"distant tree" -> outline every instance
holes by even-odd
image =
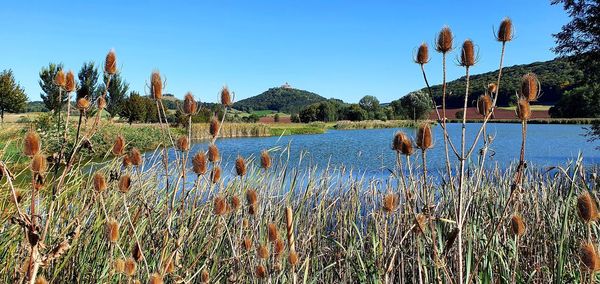
[[[300,123],[301,121],[299,115],[297,113],[293,113],[292,115],[291,113],[291,118],[290,118],[292,123]]]
[[[307,123],[319,120],[318,119],[318,112],[317,105],[313,104],[306,107],[299,112],[299,117],[302,123]]]
[[[48,110],[42,101],[31,101],[33,102],[28,102],[26,107],[25,112],[47,112]]]
[[[565,93],[556,105],[550,108],[549,112],[552,117],[583,118],[581,117],[600,117],[600,84],[591,83],[576,88]]]
[[[46,67],[42,68],[39,74],[40,79],[39,81],[39,85],[43,92],[40,95],[47,109],[55,111],[59,110],[66,102],[66,94],[63,90],[62,97],[59,98],[59,87],[54,84],[54,79],[58,71],[63,69],[63,64],[57,64],[51,63]]]
[[[84,97],[87,97],[89,101],[95,101],[98,95],[98,88],[97,81],[99,77],[98,75],[98,71],[93,62],[88,62],[83,64],[83,65],[78,73],[79,84],[79,88],[77,91],[77,99]]]
[[[427,93],[420,91],[416,91],[418,92],[413,92],[391,103],[391,106],[395,115],[399,118],[404,119],[427,119],[433,108],[433,105],[431,99]]]
[[[116,73],[111,79],[108,90],[107,99],[107,110],[110,114],[111,118],[113,118],[118,115],[121,115],[125,108],[125,104],[127,100],[127,93],[129,89],[129,85],[124,81],[119,73]],[[99,88],[99,90],[102,94],[106,88],[103,83]],[[106,77],[103,81],[106,82]]]
[[[280,117],[279,113],[276,113],[274,116],[274,122],[279,122],[280,121]]]
[[[4,116],[5,112],[19,113],[24,111],[27,104],[28,99],[25,93],[23,88],[16,82],[13,75],[12,70],[5,70],[0,73],[0,120],[3,124],[4,120]]]
[[[138,92],[132,91],[126,101],[125,106],[122,112],[122,116],[127,118],[129,123],[138,122],[142,122],[146,121],[146,115],[147,110],[145,100],[146,98],[142,97]]]
[[[359,103],[360,107],[361,107],[368,112],[369,116],[369,118],[375,118],[375,113],[379,111],[380,107],[380,103],[378,99],[377,98],[373,96],[367,95],[360,99]]]
[[[368,119],[368,114],[366,110],[362,108],[359,104],[351,104],[350,106],[344,109],[344,118],[348,120],[355,121],[360,121]]]
[[[158,109],[154,100],[148,97],[143,97],[143,103],[146,110],[145,112],[146,116],[144,121],[147,123],[155,123],[159,122],[158,117]]]

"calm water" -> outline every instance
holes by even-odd
[[[376,175],[387,174],[387,168],[393,168],[395,155],[390,149],[392,138],[396,131],[401,130],[413,137],[415,136],[415,129],[407,128],[395,129],[343,130],[329,130],[326,134],[312,135],[299,135],[279,137],[247,138],[219,139],[217,143],[224,161],[224,167],[231,167],[238,154],[244,157],[257,157],[262,149],[281,148],[271,154],[276,159],[282,152],[287,160],[287,153],[280,149],[290,145],[289,157],[291,165],[298,165],[299,158],[303,156],[301,166],[316,165],[323,169],[328,163],[332,166],[343,166],[368,175]],[[594,148],[598,145],[586,142],[586,137],[581,136],[586,132],[581,125],[557,125],[535,124],[528,127],[526,158],[529,164],[539,167],[562,165],[577,158],[578,153],[582,153],[586,164],[600,164],[600,152]],[[505,167],[518,159],[521,140],[521,124],[496,124],[488,124],[488,134],[495,136],[491,149],[487,165]],[[428,152],[428,163],[431,170],[443,170],[444,150],[441,127],[434,126],[434,148]],[[460,124],[449,124],[449,132],[455,143],[456,147],[460,147]],[[470,145],[481,124],[472,123],[467,125],[467,137]],[[193,145],[192,153],[207,149],[207,142],[203,141]],[[471,163],[476,163],[478,145],[472,156]],[[413,159],[421,159],[417,153]]]

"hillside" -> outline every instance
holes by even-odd
[[[269,110],[289,113],[294,112],[298,112],[306,106],[308,105],[326,100],[325,98],[317,94],[308,91],[285,87],[275,87],[277,88],[272,88],[256,96],[244,99],[234,103],[233,107],[240,110],[249,112],[255,110]]]
[[[539,104],[545,104],[550,105],[555,104],[566,91],[576,87],[575,82],[577,83],[583,74],[580,70],[576,69],[573,63],[569,62],[568,59],[555,59],[549,61],[518,65],[503,68],[503,72],[498,101],[498,106],[509,106],[514,100],[516,91],[520,88],[520,80],[523,75],[529,72],[532,72],[538,75],[541,85],[542,95],[538,101]],[[494,71],[471,76],[470,82],[470,86],[471,93],[469,99],[469,105],[472,106],[478,96],[482,94],[489,83],[495,83],[497,79],[497,70]],[[465,76],[448,83],[448,89],[447,94],[453,94],[447,97],[447,108],[461,108],[464,102],[465,82]],[[438,105],[441,105],[441,84],[432,86],[432,92]]]

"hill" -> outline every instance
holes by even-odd
[[[240,110],[248,112],[256,110],[269,110],[289,113],[294,112],[298,112],[308,105],[326,100],[325,98],[317,94],[308,91],[286,87],[277,87],[275,88],[271,88],[259,95],[244,99],[234,103],[233,107]]]
[[[529,72],[537,74],[541,85],[542,95],[538,101],[538,104],[553,105],[563,96],[564,92],[577,87],[576,82],[579,82],[583,75],[583,72],[575,67],[574,63],[565,58],[559,58],[553,60],[513,66],[503,68],[503,72],[498,100],[498,106],[507,106],[513,104],[515,98],[515,94],[520,87],[520,80],[523,75]],[[484,93],[486,86],[490,83],[496,83],[498,71],[494,71],[470,76],[470,87],[469,106],[473,106],[478,96]],[[448,89],[447,94],[452,94],[447,97],[447,108],[460,108],[464,105],[465,79],[464,76],[456,80],[452,81],[447,84]],[[441,84],[432,86],[432,92],[436,101],[436,104],[441,105]],[[425,87],[422,91],[426,91]]]

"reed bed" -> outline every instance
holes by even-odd
[[[227,123],[222,126],[220,136],[224,138],[252,137],[262,137],[271,136],[271,130],[269,126],[263,124],[255,123]],[[208,139],[213,138],[209,131],[210,125],[209,123],[197,123],[192,125],[192,139]]]
[[[416,121],[408,120],[390,120],[386,121],[376,120],[369,120],[365,121],[339,121],[333,126],[335,129],[339,129],[343,130],[348,129],[365,129],[388,128],[403,128],[407,127],[414,128],[419,125]]]

